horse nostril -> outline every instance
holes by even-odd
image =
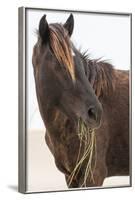
[[[97,121],[97,114],[96,109],[92,107],[93,108],[89,108],[88,113],[88,115],[90,119],[95,119],[93,120]]]

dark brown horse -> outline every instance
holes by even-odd
[[[113,69],[112,65],[98,60],[90,60],[86,54],[83,54],[75,48],[70,39],[73,31],[74,23],[73,16],[72,13],[64,25],[56,23],[48,25],[45,14],[41,19],[39,25],[38,40],[33,50],[33,62],[36,91],[40,112],[46,128],[46,132],[45,136],[46,142],[55,159],[55,163],[59,170],[65,174],[68,187],[83,187],[102,186],[105,177],[129,175],[129,76],[127,71]]]

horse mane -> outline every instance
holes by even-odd
[[[100,59],[96,59],[92,60],[88,58],[90,57],[88,56],[87,51],[83,53],[80,52],[80,56],[81,55],[84,62],[84,67],[86,72],[86,76],[87,76],[92,86],[95,91],[95,93],[98,97],[102,95],[106,95],[115,90],[115,79],[113,66],[105,61],[101,61]],[[51,24],[49,25],[50,33],[50,46],[59,63],[65,66],[65,67],[69,73],[73,81],[75,81],[75,75],[74,62],[72,54],[72,44],[68,35],[68,33],[62,24],[54,23],[56,24]]]
[[[71,44],[70,39],[66,30],[61,24],[51,24],[53,25],[49,25],[50,33],[50,46],[59,63],[64,65],[69,73],[73,81],[75,80],[75,77],[74,64],[71,49]]]
[[[82,59],[83,59],[85,63],[84,65],[87,78],[88,76],[89,81],[91,84],[95,92],[95,93],[98,97],[102,96],[109,95],[109,92],[111,92],[115,90],[115,71],[112,65],[106,61],[102,61],[101,59],[95,59],[93,60],[89,59],[89,55],[87,54],[87,50],[86,52],[82,53]]]
[[[113,66],[110,64],[104,61],[93,60],[93,65],[90,65],[90,73],[91,71],[89,78],[91,84],[92,84],[96,94],[98,97],[101,96],[109,95],[110,92],[114,91],[115,87],[115,82]]]

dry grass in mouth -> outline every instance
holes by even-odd
[[[77,158],[75,167],[74,168],[72,172],[69,177],[68,182],[68,186],[70,186],[73,180],[80,170],[83,163],[86,159],[86,157],[88,161],[87,162],[86,167],[84,170],[84,177],[83,182],[80,187],[84,187],[88,186],[86,184],[89,174],[90,176],[90,180],[88,181],[93,181],[94,184],[94,180],[93,173],[95,169],[96,163],[96,138],[95,133],[93,128],[93,130],[86,125],[82,120],[83,119],[79,119],[78,122],[78,131],[77,129],[79,140],[80,140],[80,144]],[[81,157],[81,152],[83,145],[84,147],[83,155]],[[94,164],[92,163],[94,162]],[[93,156],[94,154],[94,157]],[[93,160],[94,158],[94,161]]]

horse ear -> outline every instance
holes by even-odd
[[[41,19],[39,23],[39,34],[41,38],[43,43],[46,43],[48,41],[49,37],[49,26],[46,19],[46,15],[44,15]]]
[[[65,24],[64,23],[64,27],[68,32],[69,36],[71,36],[73,31],[74,25],[74,18],[72,14],[70,14],[70,15]]]

